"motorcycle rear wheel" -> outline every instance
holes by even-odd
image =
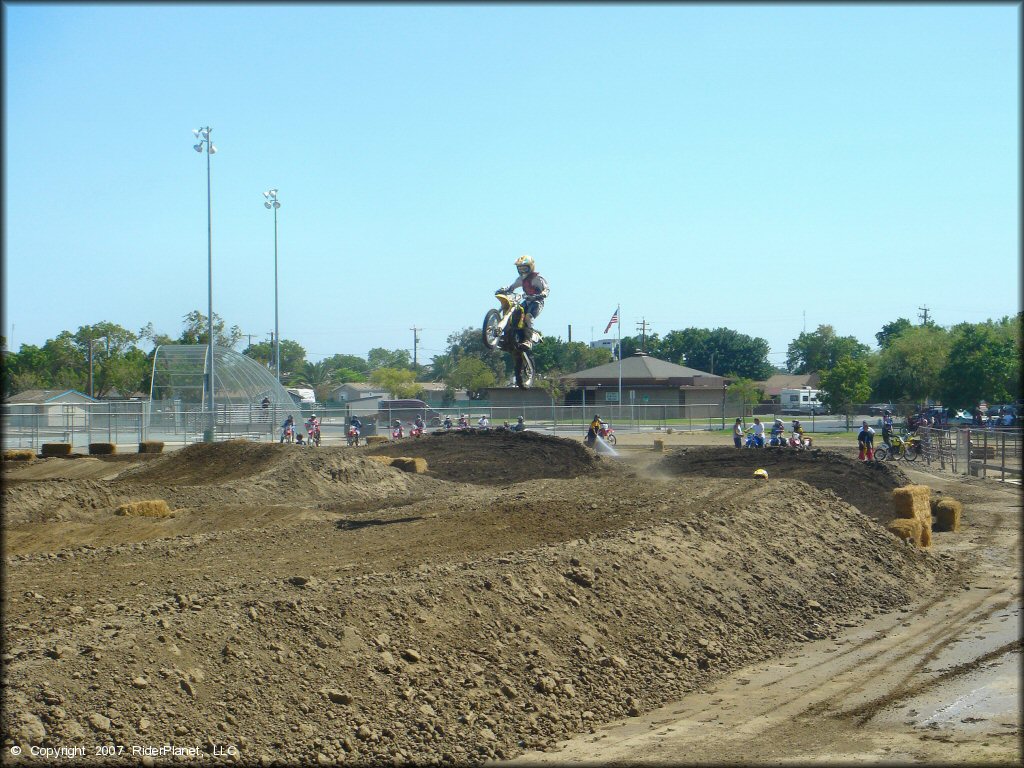
[[[603,438],[607,443],[614,446],[617,441],[615,434],[610,434]]]
[[[496,309],[491,309],[486,314],[483,322],[482,331],[482,339],[484,346],[490,349],[495,349],[499,341],[498,325],[502,316]]]
[[[528,388],[532,385],[534,377],[534,365],[529,351],[525,350],[519,350],[514,354],[515,364],[515,380],[516,386],[523,389]]]

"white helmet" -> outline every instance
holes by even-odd
[[[532,256],[526,255],[524,254],[515,260],[515,265],[519,274],[524,275],[524,276],[535,271],[535,262]]]

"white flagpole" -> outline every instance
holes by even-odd
[[[621,348],[621,316],[620,305],[617,305],[616,315],[618,319],[616,324],[617,328],[618,343],[617,347],[618,367],[618,398],[619,412],[618,416],[621,417],[622,397],[622,371]]]

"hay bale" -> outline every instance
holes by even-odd
[[[655,439],[653,444],[653,448],[655,452],[664,452],[664,448],[665,442],[663,439]]]
[[[162,453],[165,444],[161,441],[143,441],[138,444],[138,453]]]
[[[71,443],[42,443],[40,454],[44,457],[67,457],[71,455],[72,447]]]
[[[387,466],[391,466],[393,461],[392,457],[380,455],[372,455],[367,457],[368,459],[375,462],[381,463]]]
[[[934,510],[935,519],[934,526],[934,530],[942,532],[954,532],[959,530],[960,526],[960,519],[962,511],[962,503],[954,499],[946,497],[940,500]]]
[[[159,499],[155,500],[147,500],[124,503],[117,507],[116,514],[122,516],[132,516],[158,518],[163,518],[170,517],[172,513],[165,500]]]
[[[911,541],[917,547],[922,546],[922,524],[920,520],[916,518],[899,518],[890,522],[886,527],[887,530],[898,538],[904,541]]]
[[[372,435],[365,438],[366,445],[372,445],[386,443],[390,440],[388,437],[381,435]]]
[[[30,449],[11,449],[7,450],[4,450],[2,456],[3,461],[23,461],[27,462],[34,461],[36,457],[35,453]]]
[[[420,457],[394,457],[391,462],[391,466],[406,472],[417,474],[423,474],[427,469],[427,464],[426,460]]]
[[[930,529],[931,515],[930,502],[931,490],[928,486],[918,485],[908,485],[893,490],[892,494],[893,504],[897,517],[905,519],[917,519],[927,524]]]
[[[111,455],[116,454],[117,450],[116,444],[110,443],[90,443],[88,447],[88,453],[91,455]]]

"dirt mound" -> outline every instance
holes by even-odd
[[[891,491],[910,482],[904,472],[892,463],[862,462],[829,450],[792,451],[781,449],[750,450],[720,447],[696,447],[681,449],[667,456],[654,467],[655,471],[672,476],[697,476],[727,478],[750,478],[755,469],[763,468],[768,472],[770,480],[784,478],[801,480],[817,488],[831,490],[842,499],[874,519],[883,522],[892,519]]]
[[[256,474],[285,459],[287,455],[298,450],[296,446],[271,443],[259,443],[243,440],[234,440],[218,443],[195,443],[124,472],[123,478],[141,482],[193,485],[215,485]]]
[[[503,430],[462,430],[451,432],[436,432],[419,439],[407,439],[368,448],[366,452],[372,455],[401,456],[415,456],[427,459],[429,475],[445,480],[485,485],[502,485],[540,478],[572,478],[606,470],[607,466],[597,455],[587,449],[578,441],[542,435],[532,431],[514,432]]]
[[[756,481],[711,480],[717,491],[698,501],[672,487],[697,485],[696,479],[647,483],[662,488],[665,507],[650,514],[636,510],[614,530],[546,545],[465,556],[466,521],[401,513],[406,522],[339,529],[313,521],[257,539],[222,537],[82,554],[69,563],[38,556],[7,563],[11,582],[3,729],[21,743],[86,744],[96,731],[123,744],[196,743],[209,754],[215,745],[238,744],[242,763],[327,764],[475,764],[550,745],[569,733],[650,709],[798,642],[834,635],[851,618],[901,607],[950,575],[942,561],[906,546],[828,492],[784,480],[761,490]],[[404,568],[387,568],[392,550],[412,558]],[[525,527],[504,510],[493,514],[494,522]],[[444,548],[431,543],[431,530],[453,537]],[[487,504],[464,512],[488,519]],[[496,529],[488,534],[493,546],[505,543]],[[578,507],[581,502],[578,481],[569,481]],[[769,510],[789,503],[783,520]]]

